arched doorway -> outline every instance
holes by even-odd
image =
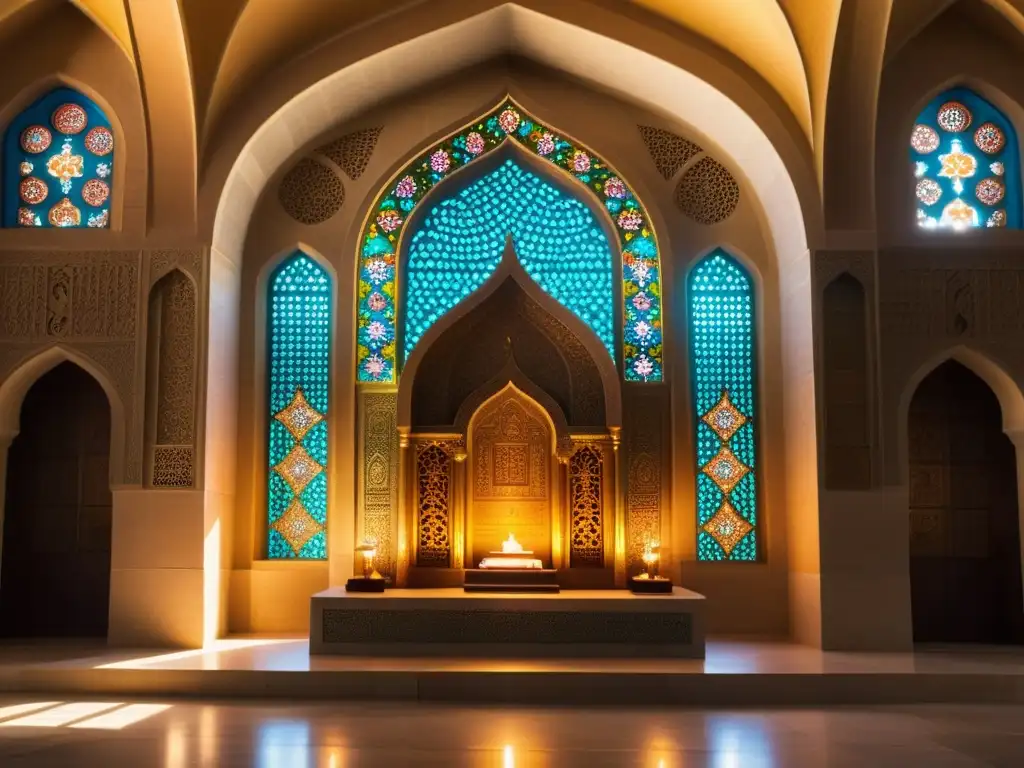
[[[1014,446],[1003,432],[999,401],[983,380],[961,364],[951,360],[938,367],[919,386],[910,405],[908,426],[911,512],[910,563],[914,642],[1024,643],[1016,462]]]
[[[40,637],[105,637],[108,627],[111,545],[111,494],[109,480],[110,408],[103,389],[89,374],[71,362],[63,362],[41,377],[26,394],[21,410],[20,430],[9,448],[4,510],[2,562],[0,570],[0,632],[3,636]]]

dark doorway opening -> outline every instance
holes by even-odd
[[[937,368],[921,383],[911,403],[908,423],[911,515],[910,562],[914,641],[920,642],[1024,643],[1016,460],[1014,446],[1003,432],[999,402],[986,383],[961,364],[951,361]]]
[[[27,393],[20,414],[20,431],[10,446],[7,467],[0,580],[0,634],[7,637],[98,637],[107,635],[110,579],[112,502],[109,480],[110,410],[106,395],[94,378],[73,363],[63,362],[40,378]]]

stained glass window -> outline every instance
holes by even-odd
[[[696,424],[698,549],[698,559],[751,561],[757,559],[756,426],[754,289],[748,274],[739,263],[719,249],[700,262],[690,275],[688,289],[694,419]]]
[[[994,106],[971,90],[962,87],[949,90],[936,97],[920,114],[910,134],[910,157],[915,180],[916,214],[918,225],[928,229],[949,229],[957,231],[978,227],[1021,227],[1021,187],[1019,148],[1013,124]]]
[[[114,137],[109,120],[95,103],[78,92],[68,88],[58,88],[39,99],[15,118],[7,128],[4,139],[3,221],[5,227],[109,227],[114,149]]]
[[[606,213],[617,236],[622,259],[623,375],[629,381],[662,381],[662,327],[659,247],[647,211],[626,182],[599,156],[530,117],[511,100],[506,100],[485,116],[427,150],[401,170],[376,199],[367,218],[360,246],[358,323],[360,328],[357,352],[358,381],[365,382],[394,382],[397,376],[396,323],[396,278],[399,248],[405,223],[424,195],[455,172],[510,140],[579,182]]]
[[[512,236],[515,252],[526,272],[547,292],[591,328],[615,360],[613,287],[611,250],[606,237],[589,208],[510,159],[457,194],[438,202],[410,240],[403,344],[406,359],[422,336],[441,316],[482,285],[500,264],[508,235]],[[386,331],[381,323],[372,323],[363,330],[367,341]]]
[[[312,259],[298,251],[283,263],[271,276],[268,299],[268,393],[269,397],[268,470],[268,557],[272,559],[292,558],[321,559],[326,557],[327,492],[329,376],[331,311],[331,281],[327,273]]]

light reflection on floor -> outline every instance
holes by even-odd
[[[827,710],[729,711],[476,707],[400,704],[252,703],[223,705],[190,702],[164,703],[124,701],[0,701],[0,767],[13,768],[40,766],[149,768],[229,768],[236,765],[269,768],[395,768],[420,765],[429,768],[695,768],[820,768],[825,766],[924,768],[967,766],[1020,766],[1024,747],[1024,707],[940,706],[851,708]]]

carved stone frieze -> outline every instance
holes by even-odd
[[[625,423],[626,475],[626,568],[631,572],[640,567],[645,547],[648,543],[660,543],[662,512],[664,501],[663,480],[667,457],[664,426],[668,421],[668,403],[664,385],[647,384],[631,388],[629,396],[624,398],[627,407]]]
[[[864,286],[867,293],[871,295],[875,282],[875,271],[874,267],[875,255],[873,251],[829,251],[823,250],[813,253],[813,265],[817,289],[822,292],[835,278],[844,273],[848,273],[854,277]]]
[[[602,566],[604,558],[603,530],[604,526],[603,493],[604,460],[600,446],[585,444],[576,448],[569,459],[570,545],[570,562],[571,566]]]
[[[199,283],[203,270],[204,250],[199,248],[191,249],[162,249],[146,251],[145,255],[149,262],[150,268],[150,286],[156,282],[173,269],[180,269]]]
[[[416,483],[418,527],[417,564],[421,566],[446,566],[450,563],[451,547],[451,526],[452,454],[438,443],[418,444],[416,452]]]

